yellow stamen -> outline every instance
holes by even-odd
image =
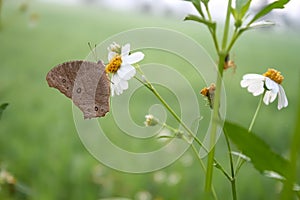
[[[276,82],[276,83],[281,84],[284,79],[284,77],[280,74],[282,73],[274,69],[270,68],[269,68],[267,72],[262,75],[265,76],[271,79]]]
[[[109,64],[106,65],[106,73],[113,73],[117,72],[120,67],[122,63],[122,60],[120,55],[117,55],[111,59],[109,63]]]

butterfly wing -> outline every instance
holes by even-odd
[[[87,61],[71,61],[58,65],[48,72],[46,79],[49,86],[57,89],[68,97],[72,99],[73,103],[83,112],[85,120],[87,118],[103,117],[109,111],[110,83],[106,73],[105,72],[105,67],[102,62],[95,63]]]

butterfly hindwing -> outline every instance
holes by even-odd
[[[53,87],[57,89],[68,97],[72,99],[73,103],[83,112],[85,118],[89,118],[102,117],[109,111],[110,83],[106,73],[105,72],[105,67],[101,61],[97,63],[86,61],[71,61],[59,65],[53,68],[47,75],[47,81],[50,87]]]

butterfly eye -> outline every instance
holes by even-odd
[[[81,91],[81,88],[79,88],[75,91],[78,93],[82,92]]]
[[[94,109],[96,110],[94,111],[98,111],[98,107],[96,105]]]

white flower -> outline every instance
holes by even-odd
[[[112,43],[112,45],[111,43],[107,49],[109,52],[115,52],[119,54],[121,53],[121,46],[115,42]]]
[[[279,71],[272,69],[268,69],[268,71],[262,75],[258,74],[247,74],[243,76],[243,79],[240,84],[243,88],[247,87],[248,91],[254,95],[255,96],[262,95],[265,91],[265,94],[263,98],[264,103],[267,105],[275,100],[278,94],[278,108],[279,110],[283,108],[288,106],[288,101],[284,90],[281,84],[284,78],[283,77],[280,73]]]
[[[149,114],[145,116],[145,120],[144,122],[145,126],[148,126],[146,127],[150,126],[154,126],[158,124],[158,121],[153,115]]]
[[[144,54],[141,52],[130,53],[130,44],[127,44],[121,47],[120,52],[119,54],[117,50],[119,46],[115,43],[114,43],[107,49],[109,50],[108,57],[109,63],[106,67],[106,72],[108,73],[112,73],[111,82],[111,93],[113,97],[115,95],[113,94],[121,95],[124,90],[128,89],[128,80],[129,80],[136,74],[136,70],[132,64],[134,64],[140,61],[144,58]]]

